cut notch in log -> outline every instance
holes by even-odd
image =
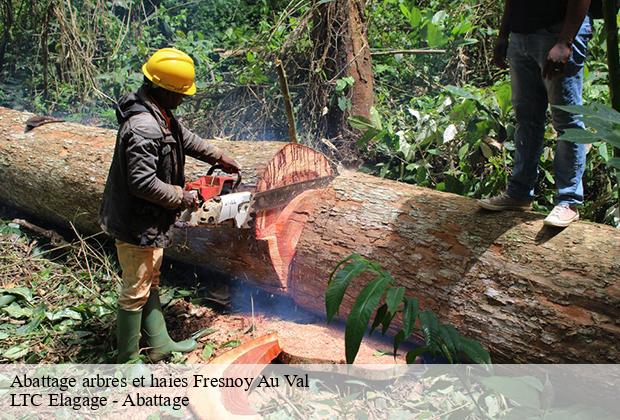
[[[280,281],[283,290],[287,290],[289,268],[295,253],[296,247],[305,225],[317,202],[323,189],[307,190],[296,197],[285,206],[280,208],[258,212],[256,216],[256,238],[267,243],[270,259]],[[334,170],[325,156],[306,146],[295,144],[289,144],[282,148],[271,160],[259,177],[256,188],[256,192],[262,192],[299,182],[308,181],[319,178],[334,175]]]

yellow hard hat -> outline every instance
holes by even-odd
[[[174,48],[164,48],[155,52],[142,67],[143,74],[154,84],[167,90],[187,95],[192,95],[196,92],[194,63],[191,57],[185,53]]]

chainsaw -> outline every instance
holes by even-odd
[[[206,175],[186,184],[185,189],[197,195],[199,206],[196,210],[188,209],[183,211],[178,220],[187,227],[204,226],[233,226],[237,228],[252,228],[255,214],[259,211],[263,211],[282,207],[304,191],[311,189],[327,187],[332,180],[333,176],[326,176],[306,181],[294,183],[262,192],[254,193],[247,191],[240,191],[242,177],[239,172],[236,177],[224,175],[213,175],[215,170],[221,169],[221,165],[214,165],[209,170]]]

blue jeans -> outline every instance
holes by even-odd
[[[587,51],[587,45],[592,33],[591,19],[587,16],[574,42],[572,55],[564,70],[564,75],[551,80],[542,78],[542,71],[549,50],[555,45],[561,28],[561,24],[528,34],[511,33],[507,55],[510,66],[512,85],[512,101],[516,116],[515,144],[516,148],[513,172],[510,178],[507,192],[509,196],[519,199],[532,199],[539,171],[538,165],[543,150],[547,105],[582,105],[583,69]],[[555,204],[564,204],[575,205],[583,203],[583,187],[582,178],[585,167],[587,150],[585,145],[557,140],[554,162],[555,181],[557,190]],[[567,128],[585,128],[580,116],[551,108],[554,129],[560,134]]]

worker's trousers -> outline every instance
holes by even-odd
[[[584,70],[588,42],[592,35],[591,19],[587,16],[573,43],[572,54],[562,73],[553,79],[543,79],[542,74],[548,53],[558,40],[561,24],[528,34],[511,33],[508,50],[508,57],[512,82],[512,101],[516,116],[515,151],[514,167],[507,191],[511,197],[519,199],[532,199],[539,172],[539,163],[544,144],[546,113],[549,105],[581,105]],[[583,203],[584,193],[582,179],[586,163],[587,146],[557,139],[554,161],[554,176],[557,189],[555,204],[577,205]],[[580,115],[552,107],[551,112],[553,125],[559,135],[568,129],[584,129],[584,124]]]
[[[122,270],[122,286],[118,302],[120,308],[129,311],[136,311],[142,309],[148,299],[152,289],[158,289],[160,277],[160,272],[163,256],[163,248],[145,247],[139,246],[116,240],[115,242],[117,250],[118,259]]]

